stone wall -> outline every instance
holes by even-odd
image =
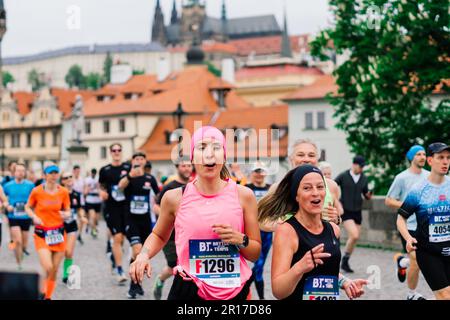
[[[364,201],[363,210],[362,214],[363,218],[360,238],[357,244],[378,247],[388,249],[401,250],[402,247],[399,234],[396,227],[397,214],[395,210],[388,208],[385,204],[385,196],[375,196],[369,201]],[[342,228],[341,242],[344,246],[347,236],[343,226]]]

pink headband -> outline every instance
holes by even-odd
[[[190,158],[192,162],[193,158],[193,154],[195,145],[200,141],[206,138],[211,138],[221,143],[223,147],[225,159],[226,159],[226,147],[225,138],[221,131],[214,127],[210,126],[204,126],[195,131],[192,137],[191,142],[191,154]]]

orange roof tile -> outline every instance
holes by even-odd
[[[219,107],[210,90],[219,88],[232,89],[231,85],[210,73],[205,66],[198,66],[196,67],[189,67],[182,71],[172,73],[165,81],[158,83],[155,81],[153,86],[147,85],[148,92],[141,97],[135,100],[125,100],[122,95],[116,95],[113,100],[106,102],[97,101],[96,99],[91,99],[86,103],[85,114],[88,117],[136,113],[167,113],[175,111],[179,102],[181,102],[185,111],[199,113],[216,111]],[[239,109],[251,106],[232,91],[227,96],[225,100],[226,106],[230,109]],[[157,94],[151,94],[157,91],[161,92]],[[110,90],[111,86],[106,88]]]
[[[57,88],[52,88],[51,93],[57,100],[58,108],[63,114],[64,118],[71,116],[72,109],[76,100],[76,95],[81,95],[84,103],[92,97],[94,93],[92,91],[78,90],[73,90]]]
[[[236,72],[236,79],[239,80],[256,77],[266,77],[284,75],[291,75],[295,74],[304,75],[323,75],[323,72],[317,68],[313,67],[308,67],[293,65],[286,64],[282,65],[265,66],[257,67],[246,67],[242,68]]]
[[[313,84],[303,87],[283,98],[283,100],[289,101],[290,100],[299,100],[316,99],[320,99],[325,97],[329,93],[335,94],[338,90],[338,86],[336,85],[334,77],[330,75],[323,75],[316,80]]]
[[[216,121],[213,125],[221,130],[230,129],[235,127],[248,129],[253,128],[258,132],[262,129],[270,129],[272,125],[276,125],[280,127],[287,126],[288,120],[288,105],[280,105],[271,107],[257,108],[247,108],[239,110],[226,110],[220,113]],[[174,147],[176,147],[176,143],[166,144],[166,131],[170,132],[174,130],[174,124],[171,117],[162,117],[159,121],[148,139],[139,149],[146,152],[148,159],[154,161],[167,161],[171,159],[171,153]],[[194,129],[194,121],[201,121],[202,125],[208,125],[214,113],[210,113],[202,115],[186,117],[184,128],[192,134]],[[279,142],[279,148],[278,150],[279,156],[284,157],[287,155],[288,137],[287,133]],[[250,149],[246,143],[245,157],[254,157],[259,156],[258,151],[254,148]],[[269,150],[271,146],[270,137],[267,141]],[[235,143],[235,155],[237,151],[237,146]],[[272,154],[268,152],[269,157]]]
[[[282,36],[281,35],[277,36],[259,37],[254,38],[240,39],[234,40],[230,40],[229,43],[237,48],[237,54],[240,56],[247,56],[253,53],[256,55],[276,54],[281,52]],[[299,35],[295,36],[290,36],[291,48],[293,52],[299,52],[303,51],[308,52],[310,51],[308,43],[308,35]]]
[[[31,110],[32,105],[34,101],[38,94],[27,92],[22,91],[18,91],[13,93],[13,98],[16,102],[18,111],[21,116],[24,116],[28,114]]]

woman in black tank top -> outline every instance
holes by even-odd
[[[310,165],[304,165],[290,171],[281,182],[273,194],[261,200],[258,206],[260,222],[275,221],[290,212],[295,212],[295,215],[277,227],[274,238],[272,262],[272,290],[275,297],[281,299],[332,300],[339,300],[339,289],[343,289],[351,300],[364,294],[363,286],[368,283],[366,279],[350,280],[339,273],[341,255],[339,242],[340,230],[334,223],[329,223],[321,220],[321,214],[325,196],[325,184],[323,176],[319,169]]]

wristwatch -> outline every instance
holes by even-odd
[[[248,236],[244,234],[243,240],[242,244],[238,244],[237,247],[240,249],[246,248],[249,244],[249,240]]]

